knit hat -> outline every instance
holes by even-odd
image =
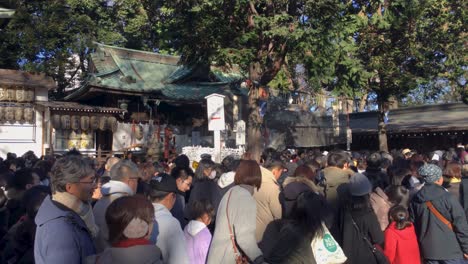
[[[424,165],[420,167],[418,171],[419,175],[423,177],[426,182],[430,182],[430,183],[434,182],[438,180],[442,177],[442,171],[440,167],[436,165],[432,164],[424,164]]]
[[[364,175],[360,173],[356,173],[350,178],[349,183],[349,190],[351,195],[354,196],[363,196],[370,193],[372,190],[372,185],[368,178]]]

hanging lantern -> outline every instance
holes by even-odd
[[[52,127],[55,129],[60,129],[61,127],[61,120],[60,115],[56,114],[54,114],[51,119],[52,123]]]
[[[16,121],[20,122],[24,120],[23,119],[24,112],[22,107],[15,107],[15,121]]]
[[[33,123],[34,112],[33,108],[29,107],[24,109],[24,120],[29,123]]]
[[[81,116],[80,121],[81,128],[82,130],[87,131],[89,129],[90,125],[90,118],[87,116]]]
[[[80,128],[80,117],[75,115],[73,116],[71,116],[71,129],[74,130],[79,130]]]
[[[6,111],[5,107],[1,106],[0,107],[0,123],[4,121],[5,119],[5,111]]]
[[[112,132],[116,132],[117,130],[118,125],[117,123],[117,119],[115,117],[111,116],[112,117],[108,117],[107,121],[108,125],[108,127]]]
[[[53,114],[51,121],[52,119],[52,127],[57,130],[61,128],[61,119],[60,115],[56,114],[54,116]]]
[[[70,129],[71,125],[71,123],[70,116],[68,115],[62,115],[61,118],[61,128],[66,130]]]
[[[3,85],[0,85],[0,101],[6,101],[7,99],[7,86]]]
[[[16,92],[16,100],[19,102],[26,102],[26,90],[22,87],[17,87]]]
[[[28,102],[34,102],[35,97],[35,93],[33,89],[30,89],[25,91],[25,101]]]
[[[99,117],[95,116],[92,116],[90,119],[90,126],[91,130],[94,130],[92,131],[99,129]]]
[[[142,140],[144,135],[144,130],[142,125],[136,125],[135,130],[135,138],[138,140]]]
[[[10,122],[14,122],[15,118],[15,111],[14,107],[6,107],[5,118],[6,121]]]
[[[7,101],[16,101],[16,91],[14,86],[9,86],[7,89]]]
[[[101,131],[105,131],[107,128],[107,117],[105,116],[101,116],[99,119],[99,128]]]

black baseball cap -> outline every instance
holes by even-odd
[[[175,178],[165,173],[159,173],[159,174],[151,179],[150,184],[150,188],[154,189],[155,190],[167,192],[172,192],[176,193],[178,190]]]

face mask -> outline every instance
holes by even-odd
[[[214,179],[216,176],[216,171],[214,170],[212,170],[210,175],[207,177],[210,179]]]

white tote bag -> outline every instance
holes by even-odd
[[[322,223],[323,228],[324,232],[323,236],[317,236],[312,240],[311,245],[314,256],[317,264],[339,264],[344,263],[347,259],[342,249],[330,233],[327,227]]]

